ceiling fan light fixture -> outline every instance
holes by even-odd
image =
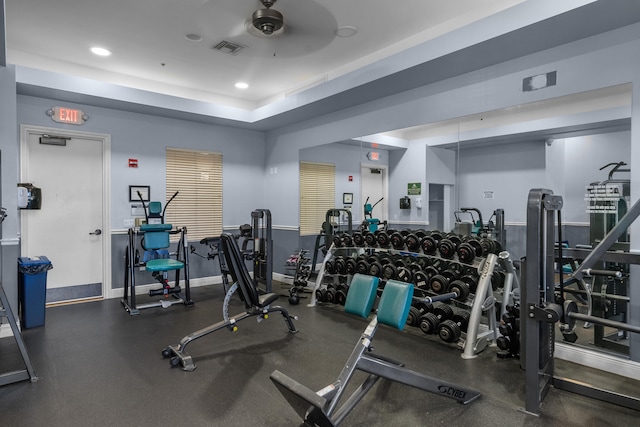
[[[252,25],[261,32],[266,35],[271,35],[282,28],[284,24],[283,15],[278,11],[270,9],[259,9],[254,12],[252,16]]]

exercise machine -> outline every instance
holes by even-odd
[[[269,313],[280,312],[284,318],[290,333],[298,332],[292,322],[298,318],[289,314],[287,310],[279,306],[272,305],[280,296],[275,293],[259,294],[257,282],[250,276],[236,239],[229,233],[223,233],[220,238],[221,248],[234,283],[226,293],[223,304],[223,320],[189,334],[182,338],[178,345],[171,345],[162,350],[163,357],[170,358],[171,366],[182,365],[182,370],[189,371],[195,370],[196,366],[191,355],[185,351],[189,343],[219,330],[224,329],[234,332],[238,330],[237,323],[250,317],[256,317],[258,322],[268,318]],[[245,311],[232,316],[229,315],[229,304],[233,296],[239,289],[240,295],[245,304]]]
[[[125,251],[125,265],[124,294],[121,302],[127,312],[131,315],[138,315],[141,309],[157,307],[167,308],[174,304],[180,303],[186,306],[194,305],[190,297],[187,228],[185,226],[174,231],[172,224],[164,224],[164,216],[167,206],[178,195],[177,191],[165,205],[163,210],[160,202],[153,201],[146,206],[141,194],[138,193],[144,209],[146,223],[141,225],[138,232],[131,227],[128,231],[128,244]],[[161,284],[161,288],[148,290],[149,297],[162,296],[160,300],[151,303],[141,304],[137,303],[135,270],[140,267],[151,273],[153,278]],[[175,258],[171,258],[170,245],[170,237],[174,234],[180,234]],[[140,244],[143,251],[142,257],[135,244],[137,235],[141,236]],[[175,271],[175,279],[172,286],[168,276],[170,271]],[[184,295],[180,282],[180,272],[184,271]]]
[[[403,364],[390,358],[372,353],[371,344],[379,324],[383,324],[400,330],[404,328],[413,296],[413,285],[392,280],[387,282],[380,298],[377,310],[348,359],[336,381],[315,392],[276,369],[270,376],[272,382],[307,425],[323,427],[332,427],[340,425],[349,414],[371,389],[379,379],[383,378],[452,399],[462,404],[467,404],[482,396],[479,392],[408,369]],[[345,312],[366,318],[370,316],[377,295],[378,277],[356,274],[353,279],[345,306]],[[341,404],[342,399],[352,380],[357,370],[369,374],[362,384]]]
[[[221,240],[219,236],[217,237],[207,237],[200,240],[200,244],[208,246],[208,251],[206,255],[202,255],[197,252],[196,248],[192,245],[190,250],[191,254],[208,260],[213,260],[218,259],[223,287],[225,293],[228,291],[230,282],[228,278],[230,273],[221,245]],[[239,227],[239,233],[233,236],[237,239],[242,239],[241,253],[242,253],[245,259],[250,260],[253,256],[253,250],[247,249],[248,243],[253,241],[253,234],[251,225],[247,224],[244,224]]]
[[[253,239],[253,274],[257,284],[264,286],[260,291],[264,293],[272,293],[273,266],[273,251],[272,228],[272,219],[270,210],[266,209],[257,209],[251,212]]]
[[[318,255],[321,251],[325,256],[336,239],[345,234],[351,235],[353,231],[352,214],[349,209],[340,209],[336,208],[327,210],[320,234],[316,238],[312,263],[312,269],[315,269],[316,263],[318,260]],[[311,274],[311,277],[317,276],[317,271],[316,274]],[[347,220],[341,222],[341,218],[345,218]],[[346,221],[346,224],[342,225],[341,224]]]
[[[380,229],[382,230],[386,229],[387,223],[386,221],[381,222],[378,218],[373,218],[372,213],[375,206],[379,204],[385,198],[381,198],[376,202],[372,206],[369,202],[369,197],[367,197],[364,206],[364,219],[361,224],[361,228],[362,232],[366,231],[375,232]]]
[[[504,220],[504,209],[495,209],[488,222],[484,223],[481,211],[479,209],[470,207],[464,207],[453,213],[456,220],[454,227],[454,232],[459,234],[468,235],[475,235],[481,238],[489,238],[495,240],[500,244],[502,249],[506,249],[506,232]],[[466,214],[470,216],[472,222],[463,221],[461,214]]]
[[[521,290],[522,303],[520,317],[522,343],[521,362],[525,370],[525,412],[540,415],[540,407],[551,386],[640,411],[640,398],[619,393],[589,384],[584,381],[556,376],[554,370],[555,331],[557,322],[563,335],[573,337],[578,320],[634,333],[640,333],[639,326],[581,313],[576,302],[565,298],[565,287],[573,282],[582,283],[581,288],[589,290],[584,283],[585,277],[594,276],[610,277],[618,275],[619,271],[593,269],[594,265],[601,261],[640,264],[640,255],[609,251],[640,213],[640,202],[636,202],[590,253],[584,259],[567,280],[561,273],[559,286],[556,281],[555,265],[564,266],[561,213],[563,198],[547,189],[533,189],[529,192],[527,208],[527,234],[526,257],[521,263],[523,283]],[[554,243],[557,236],[558,246]]]

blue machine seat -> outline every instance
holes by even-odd
[[[396,328],[402,330],[406,324],[407,317],[411,306],[414,288],[412,283],[406,283],[392,280],[386,282],[378,307],[377,318],[379,323],[385,324]]]
[[[345,312],[367,318],[371,312],[377,293],[379,278],[377,277],[358,273],[353,276],[345,304]]]
[[[169,232],[172,228],[172,224],[143,224],[139,229],[144,232],[143,243],[143,248],[147,251],[159,253],[170,246],[170,236]],[[148,271],[155,272],[175,270],[184,268],[184,262],[168,258],[158,258],[146,260],[145,269]]]
[[[155,259],[147,261],[145,265],[145,269],[152,272],[161,271],[167,271],[180,269],[184,268],[184,263],[173,259]]]

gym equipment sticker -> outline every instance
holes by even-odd
[[[584,199],[588,202],[587,209],[587,213],[616,213],[618,206],[618,201],[622,198],[621,190],[618,185],[602,184],[594,184],[586,187],[587,192]]]

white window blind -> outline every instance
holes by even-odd
[[[318,235],[321,231],[323,222],[325,221],[327,210],[335,208],[335,165],[330,164],[306,162],[300,162],[300,235]]]
[[[222,153],[166,148],[166,201],[176,192],[180,192],[167,208],[164,221],[171,224],[175,227],[187,227],[189,240],[198,240],[205,237],[218,236],[222,231]]]

